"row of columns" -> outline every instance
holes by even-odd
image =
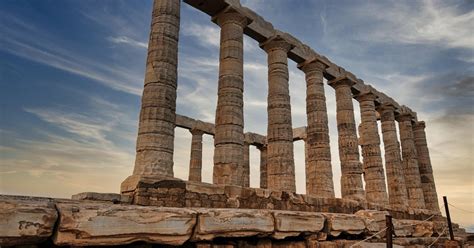
[[[402,160],[400,154],[394,120],[394,110],[389,105],[375,106],[375,95],[369,91],[361,93],[355,97],[360,102],[361,120],[358,139],[354,113],[352,86],[355,82],[345,77],[332,80],[328,83],[336,90],[337,124],[341,170],[341,189],[343,198],[372,202],[438,210],[435,188],[423,124],[413,126],[410,113],[402,113],[399,118]],[[180,1],[170,0],[155,0],[154,5],[147,63],[137,145],[137,154],[134,175],[148,175],[173,176],[173,155],[177,78],[177,60],[179,29]],[[229,7],[212,19],[221,27],[219,65],[218,96],[215,120],[214,159],[213,182],[217,184],[249,186],[248,146],[244,142],[243,93],[243,30],[252,20]],[[294,47],[278,34],[259,45],[267,53],[268,69],[268,111],[267,144],[261,147],[261,186],[272,190],[295,191],[295,168],[293,154],[293,135],[289,89],[288,52]],[[297,65],[305,74],[307,90],[306,103],[307,122],[306,161],[307,191],[309,195],[334,198],[334,192],[327,113],[323,81],[326,64],[316,58]],[[202,132],[193,130],[190,169],[190,181],[201,181],[202,155]],[[385,175],[382,162],[377,122],[377,111],[381,112],[382,127],[387,171],[388,193],[385,184]],[[359,144],[362,148],[363,164],[359,157]],[[364,191],[362,176],[366,184]]]

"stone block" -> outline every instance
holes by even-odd
[[[109,201],[115,203],[130,203],[132,198],[128,195],[124,195],[113,193],[105,193],[87,192],[83,192],[73,195],[72,195],[71,199],[74,200],[82,200],[103,201]]]
[[[54,239],[54,243],[61,246],[68,245],[72,246],[113,245],[123,245],[138,241],[144,241],[150,243],[155,243],[173,245],[180,245],[187,241],[192,235],[192,231],[196,223],[196,212],[188,209],[119,205],[103,203],[83,203],[79,204],[71,203],[59,203],[57,205],[60,215],[59,225]]]
[[[402,220],[394,219],[393,222],[395,234],[398,237],[431,237],[434,231],[434,226],[433,222],[426,221],[408,220]]]
[[[365,225],[364,220],[360,217],[355,215],[345,214],[340,214],[324,213],[323,215],[325,216],[328,223],[328,231],[331,236],[337,237],[342,233],[351,234],[355,235],[363,233],[365,230]]]
[[[313,233],[318,233],[323,229],[325,220],[324,216],[322,214],[306,212],[282,211],[274,211],[273,215],[275,219],[275,232],[273,235],[274,238],[279,239],[283,239],[287,237],[295,236],[299,236],[302,232]]]
[[[274,230],[274,223],[272,214],[268,211],[256,210],[234,209],[210,209],[208,210],[199,210],[198,223],[193,240],[211,240],[217,237],[246,237],[258,235],[270,235]]]
[[[371,234],[378,232],[386,227],[385,217],[390,214],[389,213],[388,211],[366,210],[360,210],[355,213],[356,216],[362,217],[367,229]],[[381,238],[385,236],[385,232],[383,232],[379,234],[375,237]]]
[[[20,197],[14,196],[6,196],[2,195],[0,198],[0,246],[20,245],[40,243],[52,236],[54,227],[58,216],[52,200],[47,198]]]

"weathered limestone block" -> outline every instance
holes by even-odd
[[[54,240],[55,245],[85,246],[98,245],[119,245],[128,244],[137,241],[173,245],[181,245],[191,237],[193,229],[196,223],[196,212],[188,209],[174,208],[146,207],[127,205],[119,205],[100,203],[83,203],[79,204],[69,203],[56,203],[60,216],[59,225]]]
[[[133,175],[157,175],[173,177],[174,132],[176,116],[176,101],[179,27],[180,25],[180,1],[170,0],[154,0],[151,29],[146,66],[146,71],[140,116],[136,150],[136,157]]]
[[[360,234],[364,232],[366,227],[363,218],[355,215],[347,214],[341,214],[323,213],[327,221],[328,225],[328,231],[331,236],[338,237],[341,233],[354,234]]]
[[[360,135],[359,143],[362,149],[363,164],[366,198],[368,202],[382,204],[388,204],[388,197],[385,182],[385,174],[381,155],[380,142],[380,138],[378,132],[377,115],[376,117],[375,103],[376,95],[372,93],[369,87],[367,87],[355,98],[359,101],[361,117],[361,123],[359,127],[359,137]]]
[[[298,236],[302,233],[318,233],[323,229],[325,220],[324,216],[322,214],[306,212],[277,211],[273,211],[273,215],[275,219],[275,232],[272,236],[277,239],[282,239],[293,236]]]
[[[395,112],[395,107],[389,103],[384,103],[378,108],[381,118],[381,126],[383,137],[385,156],[385,160],[387,179],[389,198],[389,202],[392,207],[399,207],[404,208],[408,207],[408,198],[403,171],[400,147],[396,128],[394,110]]]
[[[414,139],[418,157],[418,161],[421,180],[422,187],[426,208],[435,211],[439,212],[440,211],[438,202],[438,198],[435,184],[433,175],[433,171],[431,163],[429,151],[426,138],[425,127],[425,121],[417,121],[413,127],[414,135]]]
[[[71,199],[74,200],[81,200],[102,201],[107,201],[115,203],[131,203],[132,198],[128,195],[125,195],[113,193],[105,193],[87,192],[83,192],[73,195],[72,195]]]
[[[199,130],[191,130],[192,137],[191,146],[190,163],[188,180],[190,181],[201,182],[202,180],[202,147],[203,131]]]
[[[356,216],[362,217],[367,229],[368,230],[370,235],[371,235],[378,232],[383,229],[386,228],[386,216],[390,214],[389,213],[388,211],[366,210],[360,210],[355,213]],[[375,237],[381,238],[385,236],[385,232],[383,232],[379,234]]]
[[[427,221],[407,220],[403,220],[393,219],[394,231],[396,236],[399,237],[431,237],[434,232],[434,227],[433,222]]]
[[[244,82],[243,79],[243,29],[250,23],[249,19],[232,9],[226,9],[213,18],[221,28],[220,39],[220,56],[217,105],[215,119],[215,126],[213,183],[227,185],[243,185],[242,175],[243,171],[244,134],[243,99]]]
[[[354,110],[352,99],[351,86],[355,83],[346,77],[341,78],[337,78],[329,82],[329,85],[336,89],[336,104],[337,111],[336,115],[337,119],[339,154],[341,165],[341,193],[343,198],[358,200],[365,200],[365,194],[362,182],[362,165],[359,159],[359,144],[357,136],[357,131],[355,123]]]
[[[290,101],[289,86],[288,60],[287,53],[292,47],[290,44],[279,36],[276,36],[259,45],[268,53],[268,103],[267,112],[268,110],[267,147],[267,185],[269,189],[276,190],[280,190],[292,192],[296,192],[295,179],[295,173],[292,126],[291,105]]]
[[[52,200],[47,198],[40,198],[9,196],[0,196],[0,246],[32,244],[43,242],[48,238],[53,235],[53,230],[58,216]]]
[[[408,200],[409,206],[413,208],[424,209],[425,207],[424,197],[422,188],[417,152],[414,140],[412,124],[412,115],[408,110],[404,109],[404,110],[398,117],[401,143],[404,169],[403,169],[406,186],[407,190]]]
[[[299,68],[305,72],[306,84],[306,103],[307,123],[305,145],[306,143],[306,194],[323,197],[335,197],[331,161],[331,157],[326,100],[324,91],[323,76],[323,70],[329,66],[318,59],[315,59],[298,65]]]
[[[274,230],[274,223],[272,214],[268,211],[236,209],[212,209],[204,210],[199,210],[198,223],[192,240],[211,240],[217,237],[247,237],[257,235],[270,235]]]
[[[275,241],[277,242],[273,242],[271,247],[274,248],[305,248],[307,247],[305,242],[303,241]]]

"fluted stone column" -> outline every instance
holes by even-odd
[[[150,37],[149,42],[144,87],[141,106],[138,135],[136,147],[136,157],[133,175],[160,176],[173,177],[173,160],[174,138],[177,80],[178,48],[179,29],[180,21],[180,1],[170,0],[155,0],[154,2]]]
[[[267,146],[265,145],[260,145],[262,146],[257,146],[260,152],[260,188],[265,189],[266,189],[268,184],[267,183]]]
[[[378,109],[381,116],[381,126],[383,138],[385,154],[385,160],[389,199],[390,205],[404,208],[408,207],[408,202],[406,186],[404,177],[401,157],[400,144],[398,141],[398,137],[396,128],[394,112],[396,108],[390,104],[382,104]]]
[[[327,112],[323,81],[323,72],[327,65],[316,59],[307,63],[303,63],[297,66],[305,73],[306,83],[306,102],[307,124],[307,136],[305,141],[306,159],[306,194],[314,196],[333,198],[335,197],[334,191],[329,134]]]
[[[421,181],[425,203],[426,208],[435,211],[440,212],[438,201],[438,197],[434,180],[432,167],[431,163],[430,156],[427,144],[425,129],[425,121],[417,121],[413,127],[414,131],[414,137],[418,158],[419,169],[420,173]]]
[[[419,168],[416,148],[415,146],[412,125],[412,116],[408,113],[403,113],[398,116],[400,135],[401,142],[405,181],[407,189],[408,199],[409,206],[413,208],[423,209],[425,208],[424,197],[422,188]]]
[[[192,136],[190,161],[189,174],[188,180],[190,181],[201,182],[202,180],[202,149],[203,131],[199,130],[191,130]]]
[[[218,88],[218,96],[215,123],[215,142],[213,180],[214,184],[235,185],[242,185],[243,181],[241,177],[242,173],[244,145],[244,136],[243,127],[244,123],[243,114],[243,91],[244,87],[243,76],[243,29],[248,23],[247,18],[231,10],[227,10],[217,15],[214,19],[221,28],[220,49],[220,58]]]
[[[369,203],[388,204],[388,199],[385,181],[385,174],[381,154],[379,133],[378,132],[377,115],[375,107],[375,102],[376,96],[372,92],[369,91],[360,93],[356,98],[359,102],[361,115],[361,124],[359,130],[360,139],[359,140],[362,149],[363,165],[365,185],[366,199]]]
[[[359,159],[359,154],[357,133],[354,115],[354,109],[352,99],[351,87],[355,83],[346,77],[342,78],[337,78],[329,82],[329,85],[335,88],[336,93],[337,123],[338,132],[339,154],[341,166],[341,193],[343,198],[358,200],[365,200],[365,194],[362,182],[362,165]]]
[[[267,157],[268,189],[296,192],[295,181],[295,169],[293,149],[293,140],[291,110],[289,88],[289,77],[287,61],[287,52],[291,49],[291,45],[281,38],[277,36],[261,45],[268,55],[268,78],[269,82],[268,91],[268,121],[267,138],[268,144],[267,149]]]
[[[250,175],[250,144],[249,144],[245,142],[244,144],[243,157],[243,166],[242,181],[243,179],[242,186],[245,187],[249,187]]]

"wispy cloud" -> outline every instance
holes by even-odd
[[[107,37],[107,40],[113,43],[118,44],[124,44],[129,45],[133,47],[140,48],[145,48],[145,50],[148,46],[148,43],[138,41],[126,36],[118,36],[116,37]]]
[[[390,7],[376,2],[367,2],[368,6],[364,5],[360,7],[359,11],[354,12],[362,15],[366,18],[372,18],[375,22],[379,23],[378,28],[367,33],[367,40],[391,41],[412,44],[434,44],[448,47],[474,49],[474,41],[474,11],[469,11],[463,14],[456,4],[452,2],[427,0],[417,2],[412,2],[412,4],[407,4],[401,1],[393,1]],[[413,5],[419,5],[414,7]]]

